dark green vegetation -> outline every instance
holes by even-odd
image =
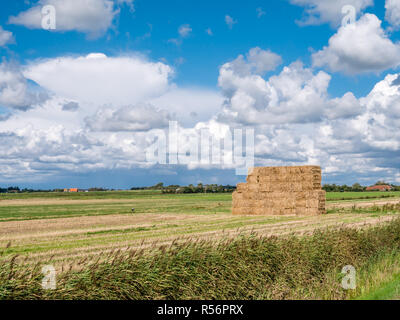
[[[388,256],[400,256],[400,218],[388,224],[362,230],[349,229],[316,231],[313,235],[305,237],[263,237],[255,235],[240,236],[232,240],[221,240],[216,243],[204,241],[196,243],[189,241],[183,244],[173,244],[156,249],[151,253],[143,254],[142,250],[110,253],[106,262],[94,262],[84,266],[81,271],[66,271],[57,278],[57,290],[43,290],[40,285],[43,277],[40,265],[22,269],[14,265],[13,259],[0,265],[0,299],[343,299],[356,297],[365,290],[365,283],[359,282],[356,290],[345,291],[341,287],[341,268],[346,265],[353,265],[361,274]]]
[[[358,183],[354,183],[352,186],[344,185],[329,184],[325,184],[323,185],[323,189],[328,192],[362,192],[366,191],[367,187],[363,186]],[[381,185],[388,185],[392,187],[391,191],[400,191],[400,186],[384,182],[385,181],[377,181],[374,186]]]
[[[385,283],[381,286],[373,290],[372,290],[368,293],[357,298],[360,300],[399,300],[400,298],[400,274],[396,274],[390,281]]]

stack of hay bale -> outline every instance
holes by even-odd
[[[237,191],[233,193],[233,214],[245,215],[318,215],[326,213],[325,205],[326,197],[326,192],[321,189],[321,168],[318,166],[300,166],[298,167],[261,167],[251,169],[247,178],[247,183],[241,183],[237,185]]]

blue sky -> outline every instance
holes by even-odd
[[[256,134],[256,165],[283,165],[320,164],[325,170],[325,182],[352,183],[357,181],[367,184],[381,178],[400,183],[400,174],[397,159],[400,153],[400,142],[398,133],[400,98],[391,85],[396,78],[400,61],[399,29],[400,23],[400,4],[392,0],[363,0],[333,1],[321,0],[225,1],[90,0],[84,4],[76,0],[56,0],[1,2],[0,19],[0,139],[3,143],[0,176],[0,185],[18,184],[22,186],[50,188],[68,185],[124,188],[155,183],[236,183],[242,180],[230,166],[166,166],[157,170],[143,160],[149,137],[156,130],[167,130],[168,120],[177,120],[184,131],[192,133],[200,128],[253,128]],[[40,10],[46,4],[56,8],[57,28],[52,31],[42,29]],[[341,26],[342,8],[346,4],[354,6],[358,18],[352,26]]]
[[[282,56],[285,64],[301,59],[306,64],[310,64],[310,50],[317,50],[327,44],[327,39],[336,32],[328,24],[302,27],[295,23],[304,15],[304,8],[296,6],[285,0],[263,1],[248,1],[244,4],[240,1],[184,1],[134,0],[134,13],[125,7],[122,8],[114,27],[101,37],[88,41],[86,35],[75,31],[59,33],[38,29],[34,30],[8,23],[9,18],[33,6],[28,2],[20,0],[1,4],[0,18],[3,27],[14,33],[17,43],[1,51],[5,57],[15,59],[22,63],[33,59],[50,58],[68,54],[88,54],[94,52],[102,52],[108,55],[116,55],[139,51],[156,60],[163,58],[175,66],[181,57],[184,61],[177,69],[176,83],[185,86],[207,86],[216,89],[219,66],[254,47],[268,48]],[[331,95],[339,95],[351,90],[358,96],[367,94],[375,84],[386,72],[382,73],[348,77],[337,74],[333,75],[330,91]],[[178,37],[178,28],[184,24],[189,24],[193,31],[188,38],[183,40],[179,47],[167,41]],[[387,27],[385,20],[384,0],[375,0],[375,4],[364,11],[375,13]],[[231,15],[237,22],[231,30],[225,23],[225,15]],[[399,33],[394,33],[391,38],[394,42],[399,40]],[[265,14],[258,18],[257,8],[262,9]],[[209,27],[214,34],[210,37],[206,31]]]

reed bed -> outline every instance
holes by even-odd
[[[45,264],[51,263],[51,259],[32,266],[21,266],[16,263],[16,256],[0,264],[0,299],[126,299],[139,300],[162,299],[251,299],[345,299],[357,294],[357,290],[347,291],[341,288],[341,268],[346,265],[353,265],[358,270],[365,269],[383,254],[392,253],[400,253],[400,218],[389,223],[365,229],[328,229],[316,231],[310,236],[265,237],[255,234],[240,235],[234,239],[221,239],[217,242],[198,239],[188,239],[184,243],[177,241],[165,246],[154,245],[153,250],[134,249],[112,251],[99,257],[97,261],[88,261],[84,258],[77,263],[81,266],[79,272],[71,265],[57,274],[57,288],[53,290],[44,290],[41,286],[42,278],[41,267]]]

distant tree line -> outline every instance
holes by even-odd
[[[24,193],[41,192],[49,192],[52,190],[48,190],[32,189],[26,188],[20,189],[19,187],[15,186],[16,187],[13,186],[5,188],[0,188],[0,193]]]
[[[196,186],[192,184],[187,186],[173,185],[165,186],[162,182],[149,187],[134,187],[129,190],[160,190],[162,193],[169,194],[210,193],[231,193],[236,190],[236,186],[212,184],[204,184],[200,183]],[[331,184],[324,184],[322,188],[328,192],[365,192],[367,187],[355,182],[352,186]],[[48,190],[24,188],[22,189],[17,186],[9,186],[11,187],[0,188],[0,193],[22,193],[45,192],[63,192],[65,189],[54,189]],[[383,181],[379,181],[373,185],[391,185],[393,191],[400,191],[400,186],[387,183]],[[99,188],[99,186],[87,189],[89,192],[110,191],[114,191],[114,189]]]
[[[196,186],[192,184],[186,186],[174,185],[164,186],[164,183],[159,183],[153,186],[141,188],[131,188],[131,190],[159,190],[163,192],[161,193],[168,194],[179,194],[202,193],[231,193],[236,190],[236,186],[212,184],[208,184],[204,185],[200,183]]]
[[[366,190],[366,187],[362,186],[358,183],[356,183],[351,186],[346,185],[326,184],[321,188],[327,192],[362,192]]]
[[[105,188],[93,187],[95,188],[89,188],[88,191],[91,192],[105,192],[110,190]]]
[[[147,187],[133,187],[129,190],[135,191],[146,190],[162,190],[164,185],[163,183],[159,183],[153,186]]]
[[[55,189],[48,189],[42,190],[44,189],[38,189],[24,188],[22,189],[18,187],[9,187],[5,188],[0,188],[0,193],[28,193],[43,192],[41,193],[48,192],[64,192],[64,189],[57,188]],[[92,192],[95,191],[109,191],[109,189],[94,187],[96,188],[90,188],[87,190]]]
[[[327,191],[328,192],[362,192],[366,191],[367,187],[362,185],[358,183],[356,183],[351,186],[345,185],[327,184],[323,185],[323,190]],[[390,185],[393,189],[393,191],[400,191],[400,186],[399,186],[382,181],[379,181],[373,185]]]
[[[162,188],[162,192],[167,194],[170,193],[186,194],[195,193],[232,193],[236,190],[236,186],[224,185],[212,184],[208,184],[204,185],[200,182],[196,187],[192,184],[185,186],[173,185]]]

